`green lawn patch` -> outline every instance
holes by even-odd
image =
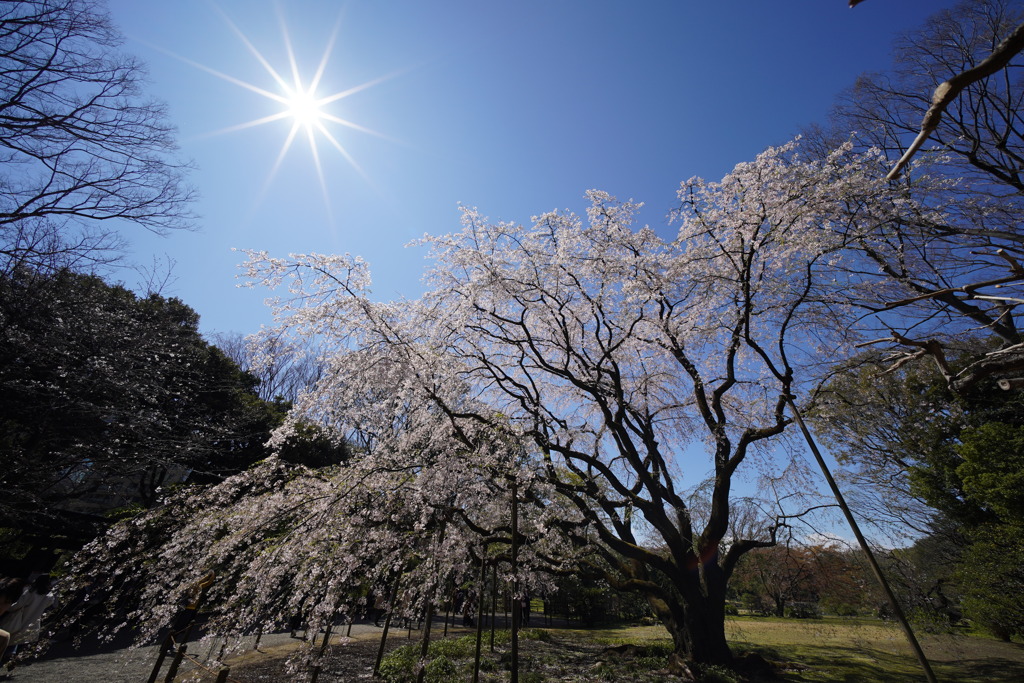
[[[861,618],[833,618],[801,620],[760,617],[736,617],[727,620],[727,631],[734,653],[755,652],[783,668],[780,680],[798,682],[814,682],[823,681],[917,683],[924,677],[902,631],[895,625],[877,620]],[[1024,644],[1002,642],[981,636],[918,634],[918,638],[939,680],[962,683],[1024,682]],[[600,629],[574,632],[599,644],[614,645],[629,643],[648,645],[662,642],[668,648],[671,641],[661,626]]]

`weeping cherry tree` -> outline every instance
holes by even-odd
[[[593,564],[613,587],[642,593],[675,639],[675,666],[730,662],[724,627],[725,588],[740,556],[753,548],[773,545],[777,529],[800,510],[780,511],[739,533],[731,522],[733,484],[738,472],[772,467],[774,445],[791,423],[784,410],[788,398],[820,373],[820,364],[845,353],[850,309],[840,296],[852,286],[836,267],[852,232],[881,226],[909,205],[880,180],[886,170],[875,154],[855,155],[847,145],[825,158],[804,159],[796,142],[770,149],[715,183],[695,178],[681,184],[674,240],[634,224],[639,206],[593,190],[586,216],[558,210],[535,217],[530,225],[490,222],[475,210],[463,209],[461,231],[422,239],[435,263],[427,276],[430,289],[420,300],[378,303],[370,296],[367,264],[350,256],[294,255],[284,259],[251,252],[247,270],[251,283],[287,290],[273,303],[279,327],[272,334],[320,344],[328,369],[316,386],[299,398],[293,417],[343,429],[407,420],[420,410],[440,419],[429,434],[401,428],[394,452],[415,453],[417,441],[442,438],[485,475],[542,480],[549,492],[533,501],[548,513],[541,528],[576,546],[596,537],[602,558]],[[464,511],[485,503],[451,489],[443,477],[433,483]],[[400,394],[387,389],[370,398],[381,372],[400,372],[404,379]],[[506,443],[515,455],[478,447],[481,441]]]

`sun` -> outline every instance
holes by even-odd
[[[297,124],[307,128],[314,127],[325,117],[325,113],[321,108],[320,102],[313,91],[294,90],[286,95],[287,101],[288,113]]]
[[[307,140],[326,205],[330,209],[329,195],[322,165],[320,145],[325,143],[341,154],[352,167],[365,178],[365,174],[331,129],[338,126],[368,134],[385,137],[379,133],[333,114],[330,110],[331,104],[375,85],[392,76],[383,77],[340,91],[324,95],[318,94],[340,28],[340,19],[335,25],[313,75],[304,76],[300,69],[285,21],[278,4],[278,19],[288,60],[288,71],[278,70],[270,62],[223,11],[216,8],[225,22],[261,65],[273,82],[273,86],[263,87],[247,82],[178,55],[172,55],[191,65],[226,81],[256,93],[280,105],[280,111],[213,132],[213,135],[233,132],[283,120],[291,121],[291,125],[269,174],[265,186],[269,186],[296,139],[301,133]]]

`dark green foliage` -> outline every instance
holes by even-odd
[[[1007,639],[1015,635],[1024,635],[1024,469],[1024,417],[1024,399],[1019,392],[1003,392],[984,386],[966,397],[968,425],[958,435],[957,440],[912,471],[912,486],[930,503],[941,510],[963,541],[950,578],[959,594],[963,615],[1000,638]]]
[[[1013,426],[1000,422],[988,422],[966,430],[960,434],[961,443],[955,449],[962,460],[956,468],[956,475],[960,479],[965,496],[982,508],[1002,520],[1010,522],[1024,522],[1024,426]]]
[[[944,380],[928,366],[908,366],[896,373],[882,374],[877,365],[866,365],[835,380],[828,389],[833,395],[829,419],[819,422],[845,461],[859,468],[861,478],[881,490],[889,486],[894,498],[914,496],[934,510],[928,535],[890,557],[889,570],[909,611],[927,628],[948,628],[964,617],[1003,638],[1024,633],[1024,578],[1020,569],[1024,558],[1024,426],[1024,393],[1001,391],[993,381],[982,381],[957,394],[950,392]],[[991,344],[980,340],[957,362],[965,366],[989,349]]]
[[[932,418],[931,439],[925,442],[908,439],[900,444],[908,453],[907,459],[911,490],[950,519],[965,526],[1024,521],[1024,495],[1020,492],[1024,479],[1024,428],[1017,425],[1024,424],[1024,401],[1019,392],[1003,392],[990,383],[983,383],[967,394],[957,396],[940,394],[939,399],[957,407],[956,414],[948,418]],[[920,431],[920,427],[908,427],[908,431]],[[912,448],[917,457],[908,456]]]
[[[379,676],[388,683],[403,683],[407,681],[415,681],[415,675],[414,671],[419,652],[419,644],[408,644],[395,649],[388,653],[382,658],[378,671]]]
[[[552,608],[557,613],[565,613],[571,618],[579,619],[583,624],[589,626],[620,622],[637,622],[652,615],[651,609],[645,598],[640,593],[615,590],[603,579],[592,576],[584,577],[573,575],[558,578],[557,583],[558,589],[552,601]]]
[[[883,568],[907,613],[919,629],[929,632],[947,632],[962,622],[961,592],[954,575],[957,567],[962,561],[965,548],[970,540],[961,533],[961,526],[953,524],[944,518],[936,518],[931,534],[917,539],[910,547],[896,550],[885,554],[880,558]]]
[[[815,603],[796,603],[786,607],[784,616],[788,618],[799,619],[818,619],[822,618],[822,612]]]
[[[281,413],[254,397],[255,381],[198,333],[198,314],[179,300],[154,294],[142,298],[122,287],[109,285],[98,277],[66,271],[44,272],[21,268],[0,276],[0,450],[4,455],[0,523],[61,547],[75,547],[105,524],[108,510],[134,505],[152,506],[163,488],[191,477],[218,477],[240,470],[267,455],[262,446]]]
[[[343,441],[339,442],[331,438],[321,429],[314,425],[303,424],[298,426],[294,432],[288,436],[281,448],[279,454],[282,459],[293,464],[297,464],[316,469],[340,464],[346,460],[350,454],[348,444]]]
[[[963,593],[962,601],[965,614],[975,623],[1001,639],[1007,640],[1016,635],[1024,635],[1024,528],[1014,525],[989,525],[973,531],[971,544],[966,550],[956,572],[956,577]]]
[[[469,635],[458,638],[432,641],[428,649],[428,662],[426,666],[425,681],[441,683],[458,679],[460,666],[456,661],[474,657],[475,650],[475,636]],[[379,671],[380,677],[389,683],[403,683],[416,681],[416,667],[421,647],[419,643],[414,643],[395,648],[382,659]]]

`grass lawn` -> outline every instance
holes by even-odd
[[[901,629],[895,625],[873,620],[828,618],[815,620],[801,620],[760,617],[735,617],[727,619],[727,633],[734,652],[755,651],[771,661],[791,664],[781,680],[797,682],[918,682],[925,679]],[[999,641],[979,636],[918,634],[918,638],[939,681],[965,683],[1024,682],[1024,645]],[[633,643],[640,644],[667,640],[666,631],[659,626],[581,631],[589,637],[608,644]]]
[[[907,683],[924,681],[924,676],[899,627],[875,620],[829,618],[813,620],[782,619],[765,617],[736,617],[727,619],[727,632],[735,655],[753,651],[772,662],[780,673],[774,680],[794,682]],[[531,628],[524,631],[520,640],[520,680],[524,683],[592,683],[603,681],[618,683],[653,683],[667,679],[667,656],[672,643],[661,625],[596,629]],[[940,683],[1018,683],[1024,680],[1024,644],[1005,643],[981,636],[918,634]],[[319,683],[345,683],[369,678],[378,648],[378,634],[365,633],[347,643],[331,646]],[[466,681],[472,673],[476,634],[468,629],[456,629],[449,640],[431,645],[428,681]],[[231,659],[233,680],[262,681],[300,680],[287,670],[285,658],[300,645],[296,642]],[[399,634],[391,638],[390,654],[381,669],[391,671],[391,680],[413,680],[412,671],[419,654],[419,643]],[[490,652],[488,633],[484,637],[481,683],[508,681],[508,632],[499,633],[496,651]],[[639,646],[633,653],[611,656],[608,647],[628,644]],[[720,683],[736,679],[721,671],[710,679]],[[178,680],[213,682],[213,677],[191,675]],[[439,630],[433,634],[441,641]]]

